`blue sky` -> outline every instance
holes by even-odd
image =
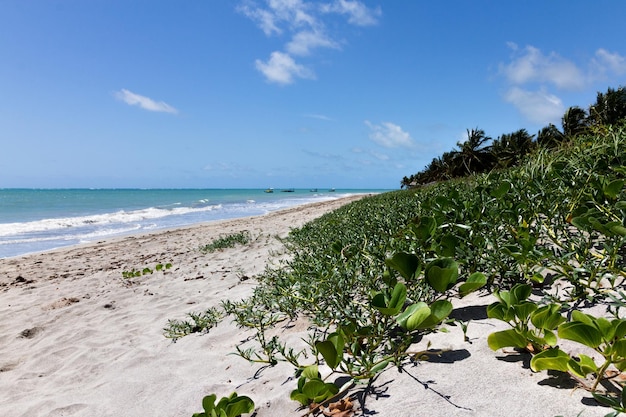
[[[575,105],[586,107],[594,101],[597,92],[626,85],[626,31],[623,24],[626,1],[471,1],[242,0],[3,0],[0,4],[0,187],[148,187],[255,188],[276,187],[399,188],[402,177],[418,172],[435,157],[465,138],[467,129],[478,127],[494,138],[524,128],[533,134],[552,121],[557,127],[566,108]]]

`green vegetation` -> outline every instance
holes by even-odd
[[[235,247],[237,244],[244,245],[251,241],[251,237],[249,231],[242,231],[240,232],[231,234],[218,238],[214,240],[210,243],[204,246],[200,246],[200,251],[204,253],[208,253],[223,249]]]
[[[619,317],[620,308],[626,307],[626,129],[623,114],[613,108],[622,103],[626,109],[626,95],[622,89],[602,95],[588,113],[571,108],[564,118],[564,132],[557,138],[545,139],[552,129],[547,129],[543,138],[522,160],[508,144],[509,158],[497,157],[502,170],[479,168],[485,135],[478,130],[468,131],[469,145],[459,144],[462,164],[449,176],[450,180],[408,190],[381,194],[356,201],[292,231],[284,243],[289,257],[277,268],[269,269],[258,278],[259,284],[249,299],[221,302],[224,313],[232,316],[238,325],[254,330],[254,338],[236,347],[237,353],[247,360],[273,365],[281,361],[292,364],[299,380],[290,397],[304,406],[319,406],[344,394],[352,382],[372,383],[380,372],[392,365],[400,370],[413,361],[427,360],[432,351],[413,352],[410,347],[424,335],[451,323],[452,299],[476,291],[492,292],[498,300],[487,308],[488,317],[510,323],[510,329],[493,333],[486,342],[494,350],[509,346],[531,352],[533,370],[549,369],[566,372],[578,379],[594,375],[590,389],[600,403],[612,407],[615,413],[623,411],[623,387],[612,377],[626,368],[626,320]],[[301,320],[309,324],[310,334],[304,345],[290,346],[271,331],[279,322]],[[578,343],[590,353],[572,356],[557,346],[560,339]],[[499,138],[500,144],[536,143],[522,133]],[[586,314],[582,310],[600,304],[606,307],[609,319]],[[351,381],[340,389],[332,379],[341,376]],[[605,122],[620,113],[620,123]],[[456,178],[485,169],[484,173]],[[599,366],[591,356],[603,358]],[[320,369],[331,370],[321,376]],[[468,323],[458,323],[464,330]]]
[[[617,89],[608,88],[606,93],[597,93],[596,102],[586,110],[577,106],[569,107],[562,118],[562,133],[555,125],[550,124],[539,131],[536,136],[528,133],[526,129],[502,135],[493,141],[484,131],[478,128],[467,130],[467,141],[457,143],[457,148],[447,152],[435,158],[422,171],[402,179],[401,186],[409,188],[438,181],[467,176],[473,174],[489,172],[495,169],[509,168],[518,165],[539,148],[555,148],[567,143],[576,136],[593,133],[599,128],[616,125],[626,119],[626,88],[622,87]]]
[[[255,404],[248,396],[238,396],[236,392],[234,392],[228,397],[222,397],[216,405],[215,401],[218,397],[214,394],[209,395],[204,398],[202,402],[204,412],[200,413],[194,413],[192,417],[238,417],[245,413],[250,413],[254,410]]]
[[[172,263],[160,264],[155,265],[154,269],[146,267],[141,270],[137,270],[133,268],[132,270],[128,271],[123,271],[122,274],[123,277],[128,279],[154,273],[154,271],[161,271],[169,269],[172,267]]]
[[[208,333],[210,329],[216,326],[220,322],[224,315],[221,310],[214,307],[200,313],[188,313],[189,320],[168,320],[167,326],[163,329],[165,337],[172,339],[174,342],[180,338],[193,333]]]

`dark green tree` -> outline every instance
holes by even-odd
[[[506,168],[517,165],[521,161],[523,157],[530,153],[535,147],[535,143],[532,141],[534,136],[529,134],[524,128],[509,134],[504,134],[494,141],[491,147],[491,153],[496,162],[496,167],[501,168]]]
[[[597,92],[596,103],[590,106],[589,111],[589,124],[597,126],[606,125],[613,125],[618,123],[626,118],[626,90],[623,86],[616,90],[609,87],[606,93]]]
[[[565,137],[563,133],[553,124],[549,124],[540,130],[537,135],[537,144],[544,147],[553,148],[558,146],[564,141]]]
[[[567,109],[562,119],[562,126],[564,135],[568,137],[572,137],[585,132],[588,127],[588,117],[587,112],[583,109],[577,106],[573,106]]]
[[[467,129],[467,140],[463,142],[457,142],[458,150],[454,151],[452,157],[453,176],[463,176],[488,171],[491,167],[491,155],[487,143],[491,141],[491,138],[487,136],[483,130],[477,128],[475,129]]]

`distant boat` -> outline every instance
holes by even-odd
[[[318,189],[316,188],[312,189],[310,189],[310,192],[318,192]]]
[[[336,191],[335,188],[332,188],[328,191],[331,192],[335,192]]]
[[[292,188],[288,189],[284,189],[280,191],[284,192],[294,192],[296,191]]]
[[[273,191],[273,188],[269,188],[265,190],[265,193],[273,193],[274,189]]]

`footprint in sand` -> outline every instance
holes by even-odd
[[[68,298],[64,297],[59,300],[47,306],[43,307],[44,310],[52,310],[60,308],[66,307],[72,304],[77,303],[81,300],[75,297],[72,297]]]
[[[39,326],[24,330],[20,333],[19,338],[31,339],[33,338],[44,330],[43,327],[37,327]]]

